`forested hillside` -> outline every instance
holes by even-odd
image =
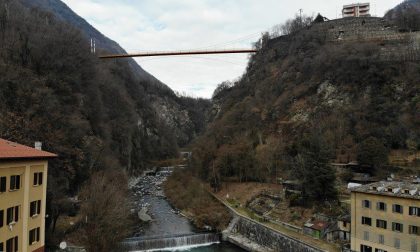
[[[171,131],[177,139],[178,144],[182,146],[188,143],[203,129],[207,120],[205,112],[210,105],[210,101],[203,99],[194,99],[187,97],[177,95],[167,86],[145,71],[132,59],[127,59],[122,61],[127,63],[131,70],[134,80],[144,86],[147,85],[147,94],[151,105],[157,113],[158,117],[168,125]],[[90,43],[90,38],[95,39],[97,54],[117,53],[126,53],[124,49],[116,42],[105,36],[72,10],[60,0],[20,0],[24,6],[37,9],[51,13],[59,20],[70,25],[74,28],[80,30],[81,34],[85,37],[86,43]]]
[[[354,161],[365,167],[364,172],[379,174],[387,164],[387,155],[392,148],[414,151],[420,150],[420,61],[400,60],[398,49],[401,45],[401,54],[406,53],[405,46],[413,46],[412,42],[405,42],[404,33],[393,32],[395,28],[379,19],[345,19],[324,24],[322,17],[319,25],[315,22],[286,36],[274,37],[266,33],[256,46],[260,51],[251,58],[246,72],[241,80],[231,85],[222,84],[215,92],[213,114],[215,118],[203,136],[194,143],[194,167],[197,174],[217,188],[223,180],[250,181],[269,181],[278,177],[302,180],[309,199],[318,199],[334,198],[334,193],[329,191],[334,183],[334,173],[329,166],[330,162],[346,163]],[[387,32],[403,37],[397,41],[387,41],[378,35]],[[385,59],[382,54],[391,50],[393,57]]]
[[[420,0],[405,0],[400,4],[386,13],[385,18],[392,21],[402,29],[405,30],[416,31],[420,30]]]
[[[0,137],[6,139],[33,146],[35,141],[42,141],[44,149],[58,154],[60,158],[50,161],[48,195],[48,213],[54,220],[63,210],[62,200],[68,196],[77,193],[83,182],[87,180],[93,173],[109,169],[124,170],[130,173],[139,173],[142,169],[152,165],[151,161],[178,156],[178,146],[189,142],[192,137],[205,127],[206,120],[203,112],[210,104],[208,100],[179,97],[171,90],[146,73],[135,73],[130,65],[134,62],[124,60],[112,61],[99,60],[96,55],[90,54],[90,43],[87,34],[53,13],[26,6],[27,1],[0,0]],[[104,53],[106,48],[97,48]],[[61,3],[57,1],[48,1],[52,3]],[[38,1],[30,1],[31,5]]]

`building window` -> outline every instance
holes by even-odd
[[[4,243],[2,242],[0,242],[0,251],[4,251]]]
[[[39,242],[40,238],[40,228],[36,228],[31,230],[30,229],[29,236],[29,245],[31,245],[37,242]]]
[[[375,252],[388,252],[386,250],[380,249],[375,249]]]
[[[43,173],[41,172],[37,172],[39,173],[34,173],[34,176],[33,185],[36,186],[42,185],[43,181]]]
[[[372,219],[368,217],[362,217],[362,224],[371,226],[372,224]]]
[[[347,226],[347,222],[345,221],[341,222],[343,223],[343,227],[346,228]]]
[[[11,175],[10,182],[10,190],[16,190],[20,189],[20,177],[22,176],[18,175],[13,175],[12,177]]]
[[[360,250],[362,252],[372,252],[372,247],[367,246],[362,244]]]
[[[362,203],[363,207],[366,208],[370,208],[371,206],[371,202],[368,200],[363,200]]]
[[[381,228],[386,229],[387,227],[387,221],[378,219],[376,221],[376,226],[377,228]]]
[[[7,225],[9,225],[18,222],[19,218],[19,206],[15,206],[7,209]]]
[[[0,228],[3,227],[4,223],[4,210],[0,210]],[[0,251],[2,251],[1,249]]]
[[[384,211],[386,211],[386,203],[382,202],[377,202],[377,210]]]
[[[364,232],[364,240],[369,241],[369,232],[365,231]]]
[[[394,247],[398,249],[400,249],[400,239],[396,238],[395,237],[394,243]]]
[[[30,203],[30,216],[32,217],[40,214],[41,204],[41,200],[37,200],[39,201],[34,201]]]
[[[6,252],[17,252],[18,250],[18,238],[17,236],[7,240],[6,243]]]
[[[409,215],[419,216],[420,218],[420,208],[416,207],[409,207]]]
[[[398,204],[394,204],[393,207],[393,211],[394,213],[398,213],[402,214],[403,212],[403,206],[402,206]]]
[[[416,241],[414,239],[411,244],[411,252],[417,252],[418,250],[417,251],[418,246]]]
[[[378,235],[378,240],[379,244],[384,244],[385,240],[384,242],[384,235],[380,235],[382,234]]]
[[[420,228],[418,226],[414,226],[410,225],[409,228],[409,234],[420,235]]]
[[[403,224],[399,223],[397,223],[393,222],[392,225],[392,230],[395,231],[399,232],[403,232]]]
[[[6,184],[7,178],[5,177],[0,177],[0,193],[5,192],[6,192]]]

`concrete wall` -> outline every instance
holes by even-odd
[[[318,249],[293,238],[289,237],[274,230],[264,226],[254,221],[239,216],[235,221],[235,223],[230,231],[234,235],[239,234],[245,238],[259,245],[267,248],[273,251],[280,251],[309,252],[320,252],[324,250]],[[248,248],[249,251],[255,251],[251,248]],[[241,246],[244,247],[244,244]]]

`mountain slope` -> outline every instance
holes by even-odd
[[[129,65],[135,81],[143,88],[149,97],[149,101],[156,114],[160,120],[166,123],[175,136],[179,145],[183,146],[190,142],[204,127],[203,122],[206,122],[205,113],[200,113],[210,105],[210,102],[204,99],[193,99],[186,97],[179,97],[167,86],[145,71],[132,59],[123,59],[118,61]],[[86,45],[90,45],[90,38],[96,39],[97,52],[106,53],[126,53],[124,49],[114,41],[106,37],[87,22],[71,10],[66,4],[59,0],[20,0],[25,7],[36,8],[53,14],[56,18],[65,23],[69,24],[80,31],[85,38]]]
[[[347,18],[314,24],[291,35],[274,38],[265,35],[257,45],[259,52],[251,58],[246,73],[233,87],[225,86],[215,96],[213,102],[215,119],[209,126],[207,131],[195,143],[194,168],[200,176],[213,182],[223,179],[250,180],[268,180],[277,177],[301,178],[297,172],[302,166],[301,158],[307,155],[312,146],[321,146],[328,149],[328,160],[343,163],[357,161],[372,168],[371,172],[378,172],[386,163],[387,152],[391,149],[408,149],[412,151],[420,148],[420,51],[420,33],[403,33],[381,18]],[[382,153],[363,153],[366,149]],[[311,169],[316,169],[316,162]]]
[[[147,88],[151,89],[156,86],[144,81],[140,84],[125,60],[120,62],[101,61],[89,52],[89,46],[82,32],[76,28],[55,18],[53,14],[25,7],[16,1],[0,1],[0,73],[0,109],[2,116],[0,120],[0,133],[1,137],[31,145],[36,139],[43,141],[50,150],[59,154],[60,158],[50,171],[53,176],[67,178],[73,188],[77,188],[93,169],[103,169],[110,166],[123,167],[132,172],[144,168],[150,160],[170,157],[177,154],[176,136],[171,133],[167,124],[159,118],[150,101],[153,97],[147,92]]]
[[[411,30],[420,31],[420,0],[406,0],[394,8],[387,12],[384,19],[391,21],[398,26],[401,30]]]
[[[97,30],[82,18],[72,11],[66,4],[61,1],[57,0],[19,0],[26,6],[35,7],[47,12],[54,13],[55,17],[66,23],[70,24],[76,28],[82,31],[84,35],[88,38],[94,38],[97,44],[96,45],[99,50],[104,50],[113,53],[119,53],[123,54],[127,52],[119,45],[119,44],[105,36]],[[146,72],[132,59],[128,60],[128,61],[134,72],[139,78],[148,80],[152,80],[155,78]]]
[[[76,193],[81,184],[94,172],[111,168],[124,169],[130,173],[139,173],[149,166],[153,165],[152,161],[175,157],[178,155],[178,146],[189,142],[197,132],[205,127],[204,110],[210,105],[208,100],[178,97],[166,86],[158,85],[148,78],[139,79],[138,74],[134,73],[126,60],[112,61],[104,61],[91,54],[86,33],[52,13],[28,6],[24,2],[18,1],[0,0],[0,114],[0,137],[32,146],[34,141],[42,141],[46,149],[59,155],[58,159],[51,162],[50,169],[51,195],[48,199],[55,199],[70,193]]]

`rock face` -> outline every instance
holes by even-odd
[[[195,134],[194,124],[189,116],[188,111],[172,100],[167,97],[159,98],[157,97],[151,104],[155,110],[160,119],[166,124],[176,137],[178,144],[182,146],[187,144],[192,139]]]

